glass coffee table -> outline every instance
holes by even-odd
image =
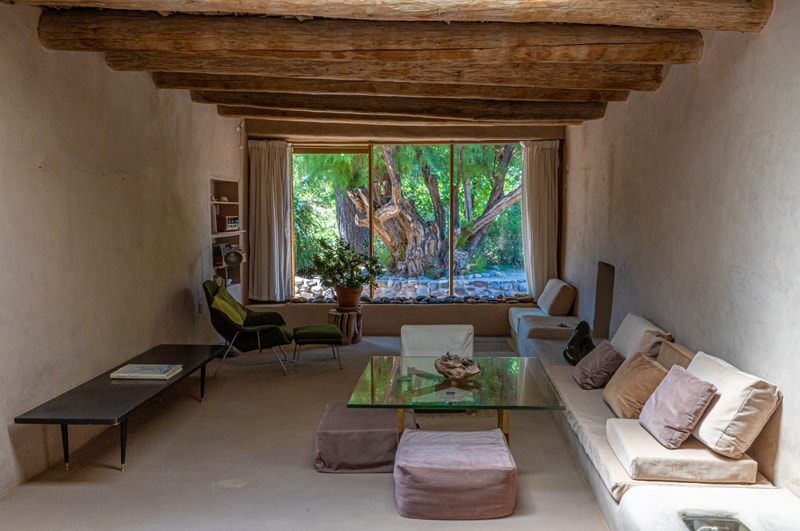
[[[377,408],[398,409],[398,440],[404,429],[403,410],[409,408],[420,411],[497,410],[497,424],[508,440],[509,434],[509,410],[565,410],[564,405],[537,358],[517,357],[476,357],[472,359],[482,367],[480,373],[462,381],[448,380],[438,373],[434,366],[435,357],[391,356],[372,356],[346,404],[352,408]]]

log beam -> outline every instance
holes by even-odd
[[[601,118],[605,111],[605,102],[528,102],[522,101],[506,102],[498,101],[370,97],[324,96],[289,94],[236,93],[230,92],[191,91],[192,100],[197,103],[237,105],[301,111],[312,111],[332,113],[380,114],[475,121],[509,122],[537,120],[556,121],[563,119],[587,120]]]
[[[521,139],[559,139],[564,137],[564,128],[555,126],[532,126],[528,125],[494,126],[469,125],[461,126],[446,125],[404,126],[329,124],[272,120],[253,120],[247,119],[245,125],[249,138],[281,139],[295,143],[308,142],[347,143],[420,143],[433,142],[437,143],[460,142],[501,143],[517,142]]]
[[[332,113],[317,111],[276,109],[270,108],[227,105],[217,105],[217,111],[220,116],[262,120],[360,125],[372,125],[395,126],[399,125],[420,127],[429,126],[463,126],[476,123],[468,120],[452,118],[435,118],[373,113],[374,114],[352,113]],[[548,120],[533,119],[529,120],[515,120],[513,124],[502,121],[480,121],[479,125],[493,126],[526,125],[548,126],[577,125],[583,124],[583,120],[572,119]]]
[[[661,30],[583,25],[487,23],[398,22],[338,20],[318,20],[302,21],[276,18],[223,16],[203,17],[186,15],[162,16],[157,14],[118,11],[70,10],[44,12],[40,18],[39,39],[45,47],[56,50],[89,51],[193,52],[221,57],[257,57],[265,59],[306,59],[336,61],[457,61],[489,64],[515,62],[641,64],[696,63],[702,55],[703,41],[700,32],[693,30]]]
[[[106,9],[145,10],[163,13],[176,12],[217,14],[222,13],[250,14],[305,18],[311,17],[368,20],[409,21],[440,21],[505,22],[526,23],[535,22],[587,24],[657,28],[686,28],[695,29],[758,32],[765,26],[773,10],[773,0],[570,0],[491,0],[398,0],[390,2],[384,0],[328,0],[324,1],[302,0],[2,0],[8,3],[14,3],[61,8],[72,7],[94,7]]]
[[[443,83],[420,83],[326,80],[238,75],[224,75],[171,72],[154,72],[152,77],[156,86],[161,89],[173,89],[248,92],[348,95],[355,96],[394,96],[428,98],[481,99],[494,100],[567,101],[626,101],[629,93],[623,90],[591,90],[509,86],[504,84],[496,86]]]
[[[359,62],[355,63],[334,61],[265,59],[257,58],[239,58],[235,61],[211,55],[147,52],[107,52],[106,60],[111,69],[129,71],[152,71],[237,74],[359,81],[364,80],[432,83],[451,83],[526,86],[551,88],[634,90],[656,90],[662,81],[663,65],[584,65],[553,63],[507,63],[492,66],[445,61],[411,62]]]

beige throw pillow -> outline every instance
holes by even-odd
[[[739,370],[723,360],[699,351],[688,366],[687,371],[699,378],[712,383],[717,386],[717,393],[692,433],[699,440],[711,449],[723,455],[734,458],[739,458],[746,452],[779,404],[781,396],[776,386],[759,378]]]
[[[546,313],[551,316],[565,316],[569,313],[576,295],[576,289],[569,284],[558,279],[549,279],[543,291],[537,300],[537,305]]]
[[[602,396],[605,401],[611,408],[617,417],[637,419],[645,403],[667,373],[666,369],[654,360],[641,353],[637,353],[623,363],[610,379],[603,391]]]

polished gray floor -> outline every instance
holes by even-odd
[[[208,379],[205,402],[199,404],[197,380],[189,377],[164,397],[131,417],[126,471],[119,471],[118,431],[112,428],[72,455],[70,472],[59,464],[0,499],[0,530],[195,530],[468,529],[607,530],[605,522],[550,413],[529,411],[511,413],[511,448],[518,467],[518,494],[515,515],[491,521],[428,521],[400,518],[395,509],[392,474],[321,474],[314,471],[312,461],[315,430],[327,401],[346,400],[370,354],[396,354],[399,350],[399,338],[370,337],[353,346],[341,348],[344,370],[340,370],[327,349],[304,350],[298,369],[284,376],[272,354],[248,354],[226,361],[216,378]],[[477,429],[494,427],[496,419],[484,414],[471,416],[433,415],[420,418],[422,428]],[[508,353],[510,347],[503,338],[477,338],[476,351]]]

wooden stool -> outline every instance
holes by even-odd
[[[512,514],[515,508],[516,496],[516,465],[507,445],[505,437],[500,429],[465,432],[454,431],[450,432],[430,431],[413,429],[404,431],[395,457],[394,474],[396,504],[400,515],[407,518],[446,520],[464,520],[497,518]]]
[[[335,473],[392,472],[397,444],[397,413],[391,409],[365,408],[348,408],[345,402],[328,403],[316,435],[314,458],[314,466],[317,471]],[[404,422],[408,429],[415,427],[413,410],[406,410]]]
[[[329,310],[328,315],[328,323],[337,326],[341,331],[343,335],[343,345],[355,344],[361,341],[362,335],[362,318],[361,307],[357,311],[347,312],[343,312],[336,309]]]

